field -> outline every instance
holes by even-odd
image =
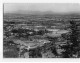
[[[64,58],[63,54],[62,52],[66,51],[60,47],[63,46],[65,46],[67,44],[68,40],[67,38],[68,38],[71,32],[71,30],[70,25],[71,27],[70,21],[72,21],[76,22],[79,34],[78,32],[78,42],[80,42],[80,31],[79,33],[80,27],[80,15],[73,14],[65,15],[54,15],[50,14],[46,15],[34,15],[18,14],[10,14],[6,13],[8,14],[4,14],[3,19],[3,34],[4,32],[3,37],[3,57],[6,58]],[[78,56],[77,54],[72,56],[72,57],[77,58],[75,57],[80,57],[80,49],[79,47]],[[80,48],[80,45],[79,46]]]

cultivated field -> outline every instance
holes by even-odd
[[[65,47],[63,48],[60,47],[65,46],[68,44],[70,45],[72,43],[68,42],[74,39],[68,39],[70,36],[73,29],[69,28],[73,25],[69,22],[71,21],[76,23],[77,25],[77,30],[75,31],[78,31],[78,36],[76,40],[78,41],[78,46],[79,44],[78,48],[77,52],[75,54],[71,52],[70,54],[73,54],[70,56],[69,57],[75,58],[80,57],[80,43],[79,43],[80,41],[80,15],[76,15],[72,14],[68,15],[34,15],[18,14],[4,14],[3,21],[4,25],[3,23],[3,31],[4,29],[3,34],[4,32],[3,37],[3,57],[6,58],[66,58],[65,54],[62,52],[65,52]],[[72,37],[73,38],[75,35]],[[75,40],[74,42],[76,42]],[[66,54],[68,54],[67,52]]]

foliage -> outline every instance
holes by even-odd
[[[79,47],[79,42],[76,40],[78,40],[78,36],[77,29],[76,22],[72,21],[70,21],[71,27],[70,25],[71,32],[70,36],[67,40],[67,44],[63,46],[60,47],[66,51],[62,52],[64,58],[70,58],[74,56],[75,55],[75,57],[79,57],[77,56],[76,55],[78,55]]]

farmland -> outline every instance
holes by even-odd
[[[71,27],[70,21],[72,21],[76,22],[77,26],[78,29],[77,29],[79,33],[77,34],[79,35],[77,41],[78,39],[78,42],[80,42],[80,27],[79,29],[80,25],[80,15],[53,15],[52,14],[46,15],[34,15],[18,14],[4,14],[3,19],[3,24],[4,22],[3,27],[3,57],[6,58],[62,58],[64,57],[62,52],[66,51],[60,47],[63,46],[65,46],[67,44],[68,40],[69,39],[67,39],[72,31],[71,30],[70,25]],[[76,59],[76,57],[80,57],[80,50],[79,48],[78,55],[76,54],[77,56],[73,55],[72,57],[74,56]],[[80,43],[79,43],[79,47],[80,47]]]

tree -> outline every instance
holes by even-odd
[[[78,29],[77,25],[75,21],[70,21],[71,26],[70,29],[71,27],[71,32],[72,32],[70,36],[70,42],[72,43],[71,48],[72,52],[72,56],[76,54],[76,56],[79,51],[79,45],[78,36],[79,32],[78,34]],[[77,55],[77,57],[78,57],[78,56]]]
[[[71,31],[69,36],[70,36],[67,40],[67,44],[63,46],[60,47],[66,51],[62,52],[64,58],[69,58],[74,56],[72,55],[74,55],[78,52],[78,48],[79,42],[77,41],[78,39],[78,35],[76,22],[74,21],[70,21],[70,27]]]

